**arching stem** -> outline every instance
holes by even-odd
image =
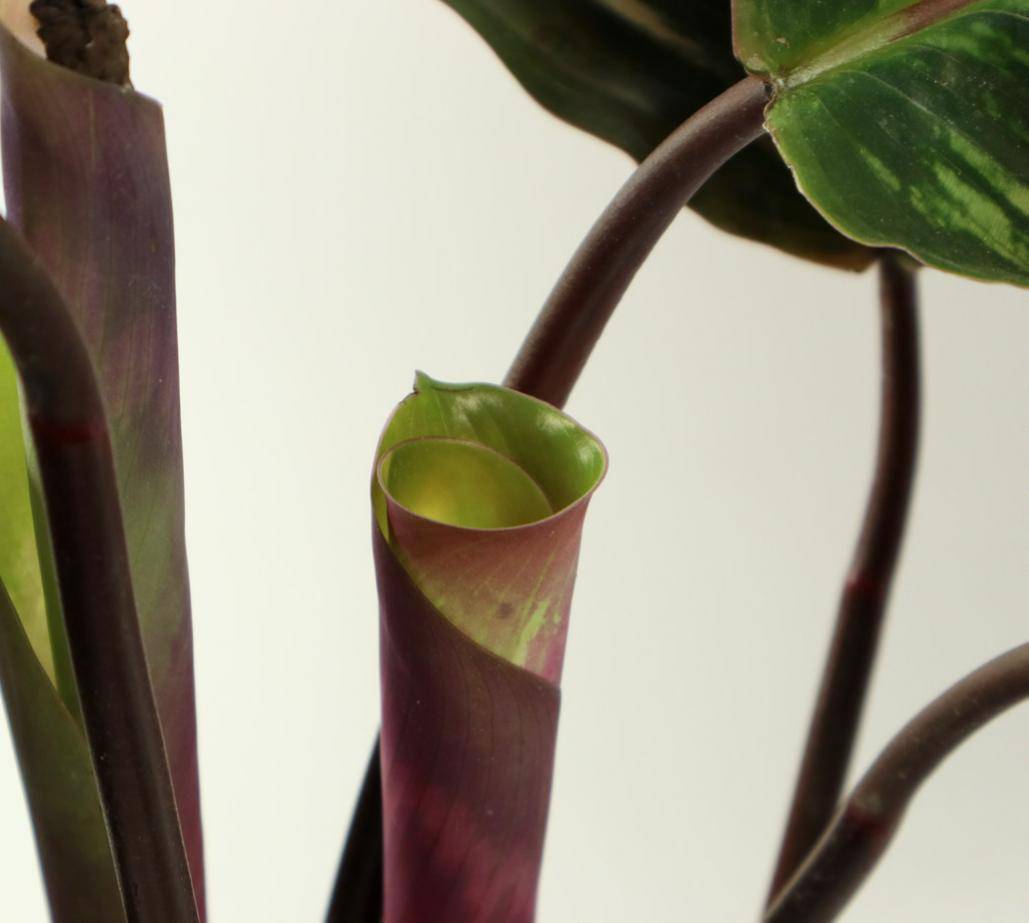
[[[771,903],[763,923],[827,923],[838,915],[878,862],[891,841],[914,794],[941,762],[973,733],[1007,709],[1029,698],[1029,644],[1022,645],[986,664],[950,688],[908,723],[870,767],[807,859]]]
[[[566,401],[607,323],[632,280],[668,226],[709,177],[730,158],[761,135],[769,86],[756,77],[747,77],[720,95],[681,125],[640,165],[590,230],[548,298],[506,376],[505,385],[561,407]]]
[[[920,371],[915,274],[890,252],[880,259],[880,297],[882,374],[879,446],[875,473],[861,532],[844,587],[828,655],[770,891],[770,900],[788,880],[823,832],[835,812],[843,788],[875,660],[886,604],[902,541],[915,472],[920,418]]]

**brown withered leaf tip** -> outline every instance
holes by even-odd
[[[48,60],[87,76],[126,87],[131,85],[129,77],[129,56],[126,43],[129,35],[129,27],[118,6],[109,4],[103,0],[34,0],[28,8],[40,24],[37,34],[45,46]]]

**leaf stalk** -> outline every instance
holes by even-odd
[[[972,734],[1007,709],[1029,698],[1029,644],[1022,645],[995,659],[965,677],[930,704],[902,729],[867,771],[807,859],[771,903],[762,923],[827,923],[835,918],[871,872],[893,838],[915,793],[942,761]]]
[[[748,76],[696,112],[643,161],[590,230],[550,294],[504,380],[505,385],[562,407],[566,402],[606,324],[641,266],[675,217],[719,167],[761,135],[770,88],[761,78]]]
[[[858,543],[848,572],[829,649],[769,895],[770,900],[790,878],[830,822],[842,793],[875,661],[889,593],[901,547],[915,474],[920,423],[920,371],[916,275],[895,254],[886,252],[879,261],[882,368],[880,428],[876,468]]]

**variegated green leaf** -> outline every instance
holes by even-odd
[[[771,75],[778,91],[768,114],[768,127],[806,195],[833,224],[852,237],[869,244],[904,248],[929,265],[979,278],[1029,285],[1029,0],[942,0],[818,3],[813,0],[736,0],[736,51],[751,70]]]

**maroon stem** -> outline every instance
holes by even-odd
[[[917,790],[941,762],[974,732],[1007,709],[1029,698],[1029,643],[1000,656],[963,679],[925,708],[895,737],[866,773],[804,863],[771,904],[763,923],[826,923],[836,917],[868,876],[888,846]]]
[[[134,598],[111,445],[102,402],[92,366],[76,325],[57,291],[31,251],[7,223],[0,220],[0,328],[19,372],[42,484],[71,659],[128,923],[196,923],[198,917],[159,723],[144,654]]]
[[[592,228],[550,294],[504,381],[505,385],[561,407],[565,403],[611,315],[636,274],[667,227],[707,179],[732,156],[760,136],[770,87],[757,77],[747,77],[707,104],[672,133],[636,170]]]
[[[379,923],[382,917],[383,899],[383,810],[381,780],[380,741],[377,737],[373,748],[344,847],[326,918],[326,923]]]
[[[858,544],[847,576],[781,847],[770,889],[770,900],[793,874],[823,832],[835,812],[844,784],[875,660],[887,600],[902,541],[915,472],[920,414],[920,380],[916,283],[914,275],[894,254],[884,254],[879,262],[882,352],[881,420],[876,471]]]

